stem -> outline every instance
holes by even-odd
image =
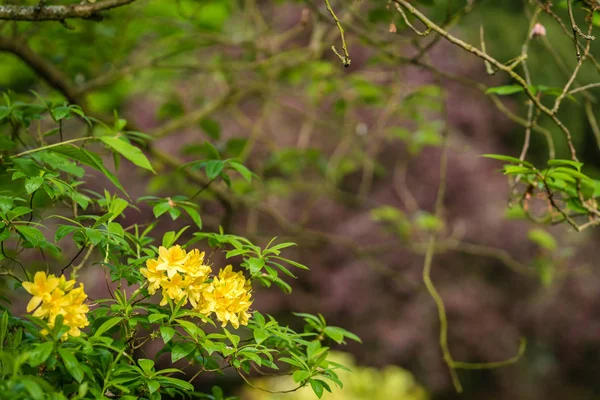
[[[343,61],[344,67],[348,67],[350,65],[351,61],[347,48],[344,30],[338,18],[332,8],[330,4],[329,0],[324,0],[326,5],[327,9],[336,23],[337,26],[340,33],[344,55],[339,54],[334,45],[331,47],[335,54]]]
[[[30,154],[56,147],[72,143],[83,141],[92,140],[97,139],[94,137],[83,137],[85,138],[81,138],[71,139],[66,141],[53,144],[25,151],[11,156],[11,158],[17,158]]]

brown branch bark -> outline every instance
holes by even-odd
[[[62,5],[21,6],[13,5],[0,5],[0,20],[25,21],[60,21],[71,18],[82,19],[87,19],[99,21],[103,19],[99,12],[123,6],[133,2],[136,0],[104,0],[93,3]]]
[[[30,67],[39,76],[55,89],[64,94],[64,95],[70,103],[81,105],[81,99],[74,88],[71,84],[69,78],[59,69],[49,62],[44,58],[36,53],[29,47],[25,41],[17,38],[10,38],[0,37],[0,52],[6,52],[14,54]]]

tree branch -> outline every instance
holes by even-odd
[[[70,103],[81,105],[81,99],[75,89],[71,84],[69,79],[64,73],[35,52],[28,46],[26,42],[20,39],[12,38],[0,37],[0,52],[8,52],[13,54],[19,58],[28,65],[31,69],[51,86],[55,89],[64,94],[64,95]]]
[[[60,21],[71,18],[84,19],[99,21],[103,19],[99,12],[123,6],[133,2],[136,0],[105,0],[94,3],[76,4],[67,5],[33,6],[0,5],[0,20],[25,21]]]

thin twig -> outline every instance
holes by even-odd
[[[335,22],[339,30],[342,42],[343,56],[336,50],[335,46],[331,46],[332,51],[338,56],[343,63],[344,67],[349,67],[351,63],[350,55],[349,54],[346,43],[344,30],[339,20],[330,4],[329,0],[324,0],[326,5],[327,9],[331,15]]]
[[[579,63],[582,59],[581,53],[580,51],[578,41],[578,36],[580,36],[588,41],[594,40],[596,38],[593,36],[584,34],[581,30],[577,25],[574,18],[572,7],[572,0],[567,0],[568,13],[572,28],[573,32],[573,38],[577,59]]]
[[[86,246],[82,246],[81,248],[76,254],[65,267],[62,268],[61,271],[60,275],[64,275],[65,270],[70,267],[73,263],[86,248]]]

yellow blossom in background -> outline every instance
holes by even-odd
[[[87,298],[82,284],[75,290],[75,280],[66,280],[64,275],[59,278],[52,274],[48,275],[44,272],[39,271],[35,274],[33,282],[23,282],[23,286],[26,291],[33,295],[27,307],[28,313],[33,311],[33,316],[40,318],[46,319],[50,328],[54,328],[55,320],[59,315],[63,315],[63,323],[71,329],[60,339],[66,339],[70,336],[79,337],[81,333],[80,329],[89,325],[87,314],[90,308],[84,303]],[[43,329],[42,333],[47,334],[48,332]]]
[[[45,272],[40,271],[35,274],[33,282],[23,282],[22,287],[33,296],[27,306],[27,312],[31,312],[40,305],[44,296],[49,294],[59,285],[59,279],[52,275],[46,276]]]
[[[250,282],[246,280],[242,272],[233,272],[230,264],[220,271],[218,277],[215,277],[212,282],[202,293],[202,302],[197,308],[198,312],[202,313],[208,316],[214,312],[217,319],[222,323],[222,327],[226,326],[228,322],[236,329],[241,325],[247,325],[250,315],[248,311],[252,303],[250,290],[251,290]]]

